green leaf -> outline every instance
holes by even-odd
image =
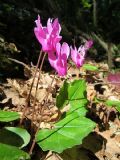
[[[4,144],[0,143],[0,159],[3,160],[23,160],[30,159],[30,156],[25,152],[21,150],[20,150],[16,147]]]
[[[107,100],[107,101],[100,99],[95,98],[95,103],[99,103],[102,102],[108,107],[115,107],[118,111],[119,113],[120,111],[120,101],[118,100]]]
[[[83,139],[84,138],[92,131],[95,126],[95,123],[90,120],[86,118],[81,116],[80,117],[75,113],[73,113],[71,114],[62,120],[57,123],[56,124],[54,129],[50,130],[46,129],[40,130],[36,136],[36,140],[38,144],[42,149],[44,151],[50,150],[53,151],[60,153],[64,151],[62,150],[66,150],[65,149],[73,147],[73,146],[81,144]]]
[[[85,8],[90,8],[92,5],[90,3],[89,4],[87,0],[82,0],[82,3]]]
[[[105,103],[107,106],[114,107],[120,112],[120,101],[116,100],[107,100]]]
[[[19,147],[22,148],[24,147],[29,143],[30,139],[30,135],[27,131],[27,130],[21,128],[15,127],[6,127],[4,128],[13,133],[14,133],[19,136],[19,139],[20,137],[23,141],[22,145]],[[13,134],[12,133],[12,135],[13,135]],[[13,140],[13,139],[12,138],[12,140]]]
[[[119,113],[120,111],[120,105],[118,106],[116,106],[116,108],[118,111]]]
[[[83,68],[89,71],[98,71],[98,67],[90,64],[85,64],[84,63]]]
[[[78,100],[86,98],[86,85],[84,80],[75,80],[74,82],[70,83],[68,83],[65,81],[62,88],[60,90],[59,94],[56,99],[56,106],[60,108],[64,107],[69,101]]]
[[[65,81],[61,89],[60,90],[59,94],[56,99],[56,106],[60,108],[64,106],[68,103],[68,83]]]
[[[81,99],[83,100],[78,100],[70,101],[70,109],[67,113],[67,115],[71,114],[72,113],[77,113],[79,117],[80,116],[85,116],[87,111],[85,108],[86,105],[88,101],[85,99]]]
[[[76,80],[74,81],[68,85],[68,99],[69,101],[78,100],[86,98],[86,84],[84,80]]]
[[[64,150],[68,148],[70,148],[74,146],[82,143],[83,138],[87,136],[92,130],[95,126],[95,123],[88,119],[83,116],[85,116],[87,111],[85,107],[87,103],[86,92],[86,85],[84,80],[76,80],[71,83],[67,83],[65,80],[65,82],[60,90],[60,92],[58,96],[57,97],[56,105],[61,108],[65,106],[65,105],[69,103],[70,104],[70,108],[68,112],[66,113],[66,117],[57,123],[55,124],[55,128],[51,130],[46,129],[40,130],[36,136],[36,141],[38,144],[44,151],[49,150],[51,150],[60,153]]]
[[[6,144],[18,147],[20,148],[24,143],[23,139],[16,134],[4,128],[0,130],[0,143]]]
[[[120,101],[114,100],[108,100],[104,103],[109,106],[113,106],[120,105]]]
[[[17,112],[13,112],[5,111],[0,110],[0,121],[3,122],[9,122],[20,118],[20,116]]]

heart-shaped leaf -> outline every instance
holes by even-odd
[[[23,160],[30,159],[30,156],[25,152],[21,150],[16,147],[4,144],[0,143],[0,159],[3,160]]]
[[[64,84],[60,91],[59,95],[57,97],[56,105],[60,108],[64,107],[67,104],[71,105],[69,110],[66,114],[66,117],[60,121],[56,123],[54,129],[48,130],[50,129],[46,129],[40,130],[36,136],[36,141],[38,144],[44,151],[49,150],[51,150],[60,153],[64,150],[68,148],[70,148],[74,146],[82,143],[83,138],[87,136],[93,129],[95,127],[95,123],[85,117],[87,111],[85,107],[87,103],[86,92],[86,85],[84,80],[75,80],[74,82],[70,83],[64,82]]]
[[[71,114],[62,120],[57,123],[56,122],[55,128],[50,130],[46,129],[40,130],[37,135],[36,138],[36,140],[38,144],[43,150],[44,151],[50,150],[53,151],[60,153],[64,150],[68,148],[70,148],[74,146],[82,143],[83,138],[87,136],[93,129],[95,127],[95,123],[88,119],[82,116],[79,117],[78,114],[74,113]]]
[[[20,115],[16,112],[4,111],[0,110],[0,121],[3,122],[9,122],[20,118]]]

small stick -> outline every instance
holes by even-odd
[[[10,60],[14,62],[22,65],[26,68],[31,71],[31,68],[29,67],[27,67],[29,66],[24,63],[18,60],[11,58],[7,58]]]

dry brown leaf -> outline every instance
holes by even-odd
[[[12,104],[15,106],[24,105],[25,103],[25,98],[20,97],[19,93],[15,90],[17,89],[11,88],[7,89],[4,90],[4,91],[7,97],[7,101],[8,99],[12,99]],[[4,99],[3,103],[5,101]]]
[[[114,132],[115,128],[113,129],[114,128],[110,128],[110,129],[103,132],[99,132],[100,135],[106,139],[105,150],[104,149],[104,154],[106,157],[107,158],[112,160],[116,159],[117,160],[119,160],[120,157],[117,158],[116,155],[117,154],[119,154],[120,156],[120,135],[118,135],[112,138],[111,136]],[[101,151],[100,151],[96,153],[97,157],[101,158],[100,159],[100,160],[104,160],[103,155],[100,154]]]
[[[58,154],[51,151],[49,151],[45,159],[43,160],[63,160]]]
[[[96,90],[95,90],[93,85],[89,85],[88,83],[87,88],[87,98],[90,102],[91,101],[95,98],[97,94]]]

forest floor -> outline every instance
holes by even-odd
[[[98,67],[100,71],[92,71],[84,69],[83,67],[79,70],[73,66],[68,70],[68,74],[67,79],[72,80],[77,79],[81,79],[81,78],[86,80],[87,88],[87,98],[89,102],[87,107],[88,111],[87,116],[91,119],[97,123],[95,130],[84,139],[82,145],[66,150],[62,154],[58,154],[50,152],[44,153],[44,160],[120,160],[120,128],[119,113],[115,106],[110,107],[104,102],[108,100],[112,100],[119,101],[120,99],[120,84],[109,83],[107,75],[109,71],[108,69],[108,65],[104,63],[98,63],[92,62],[88,60],[87,63]],[[8,110],[17,111],[22,115],[24,111],[24,107],[26,102],[26,98],[32,82],[35,70],[34,66],[25,68],[25,76],[27,76],[27,79],[10,79],[10,78],[5,81],[0,83],[0,98],[1,102],[0,103],[1,109]],[[36,98],[38,103],[42,103],[42,102],[49,89],[50,93],[48,97],[48,101],[49,101],[48,105],[52,104],[53,105],[55,104],[55,100],[56,94],[59,89],[63,84],[64,78],[60,78],[56,75],[54,76],[53,74],[42,72],[38,86],[37,94]],[[53,115],[45,114],[43,117],[42,122],[48,122],[55,121],[56,117],[58,116],[55,110],[51,106]],[[35,116],[33,122],[36,127],[39,125],[39,111]],[[32,119],[32,113],[31,109],[27,109],[27,119]],[[37,78],[36,77],[34,86],[33,86],[31,99],[34,97]],[[54,77],[54,81],[51,87],[51,83],[53,78]],[[97,102],[95,100],[96,98],[101,101]],[[41,127],[45,127],[45,123],[44,125]],[[37,77],[38,73],[36,76]]]

